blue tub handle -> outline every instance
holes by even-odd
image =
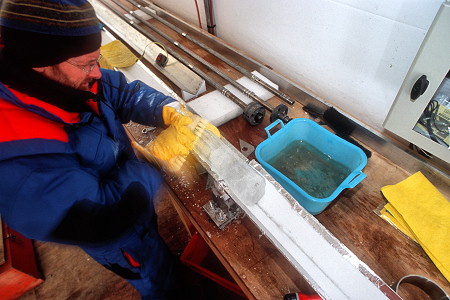
[[[350,174],[351,175],[353,175],[353,177],[350,177],[350,176],[343,182],[344,188],[353,188],[365,178],[366,178],[366,174],[365,174],[361,171],[355,171]]]
[[[270,130],[272,129],[279,124],[281,125],[281,130],[284,126],[284,123],[279,119],[278,119],[265,128],[265,130],[269,138],[271,137]]]

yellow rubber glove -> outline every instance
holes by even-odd
[[[147,150],[156,157],[163,160],[169,160],[176,156],[187,156],[192,149],[194,143],[197,138],[191,129],[186,126],[192,123],[192,119],[188,118],[180,118],[177,122],[171,125],[166,129],[161,132],[153,141],[151,141],[147,147]]]
[[[170,126],[172,124],[181,117],[188,112],[179,102],[173,102],[169,104],[164,106],[162,110],[162,115],[164,123],[166,126]]]
[[[188,155],[187,157],[177,156],[174,157],[169,160],[162,160],[157,158],[148,151],[148,149],[141,146],[136,141],[132,141],[133,148],[139,152],[145,158],[151,163],[159,168],[164,171],[167,175],[171,176],[175,176],[179,178],[183,178],[183,184],[185,187],[192,183],[198,182],[198,175],[203,173],[202,167],[198,163],[192,155]]]
[[[164,123],[170,126],[164,130],[151,142],[146,147],[149,152],[156,157],[162,160],[168,161],[177,156],[186,157],[194,147],[194,144],[201,132],[206,129],[212,132],[220,138],[220,133],[218,129],[207,121],[196,115],[191,113],[184,109],[178,110],[171,106],[165,106],[163,109],[163,115]]]
[[[189,126],[193,129],[200,124],[205,124],[205,129],[209,130],[219,137],[221,136],[219,131],[216,127],[206,120],[197,115],[190,112],[184,107],[177,102],[173,107],[171,104],[164,106],[162,112],[165,125],[168,126],[175,123],[179,120],[185,118],[190,118],[193,123]]]
[[[162,111],[164,123],[167,126],[171,125],[181,118],[191,118],[194,124],[189,127],[194,128],[199,122],[206,124],[206,129],[210,131],[219,137],[220,137],[220,133],[218,129],[213,125],[206,120],[201,118],[201,117],[190,112],[184,107],[177,102],[173,107],[171,104],[164,106]]]

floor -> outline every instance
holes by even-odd
[[[38,264],[44,278],[44,282],[18,299],[23,300],[72,300],[76,299],[91,300],[116,300],[120,299],[137,300],[141,298],[136,290],[120,277],[101,266],[80,249],[76,247],[36,241],[35,246]],[[155,205],[158,216],[159,231],[173,253],[179,256],[189,241],[189,237],[172,204],[170,199],[164,198]],[[236,300],[244,299],[210,280],[186,268],[182,278],[188,278],[188,286],[192,287],[191,293],[195,295],[191,299],[200,299]]]

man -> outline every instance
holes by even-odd
[[[171,282],[171,272],[174,263],[169,252],[157,232],[153,200],[161,182],[161,176],[157,170],[136,158],[122,124],[131,121],[151,126],[183,126],[193,121],[174,110],[174,100],[139,82],[127,83],[122,73],[100,69],[97,63],[100,55],[101,33],[99,22],[91,5],[83,0],[39,0],[31,1],[4,0],[0,14],[1,36],[3,43],[0,53],[0,214],[9,226],[31,239],[78,245],[100,263],[129,281],[140,293],[143,299],[164,299]],[[152,148],[154,154],[170,158],[186,150],[171,149],[156,141]],[[172,130],[168,138],[176,139],[177,130]],[[191,136],[186,143],[192,143]]]

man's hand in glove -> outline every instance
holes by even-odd
[[[164,123],[169,126],[164,130],[147,146],[147,150],[153,155],[158,158],[165,161],[171,160],[175,157],[187,157],[193,148],[195,142],[203,130],[208,130],[220,137],[220,133],[217,128],[204,119],[183,109],[178,110],[172,106],[166,105],[163,109],[163,115]]]

